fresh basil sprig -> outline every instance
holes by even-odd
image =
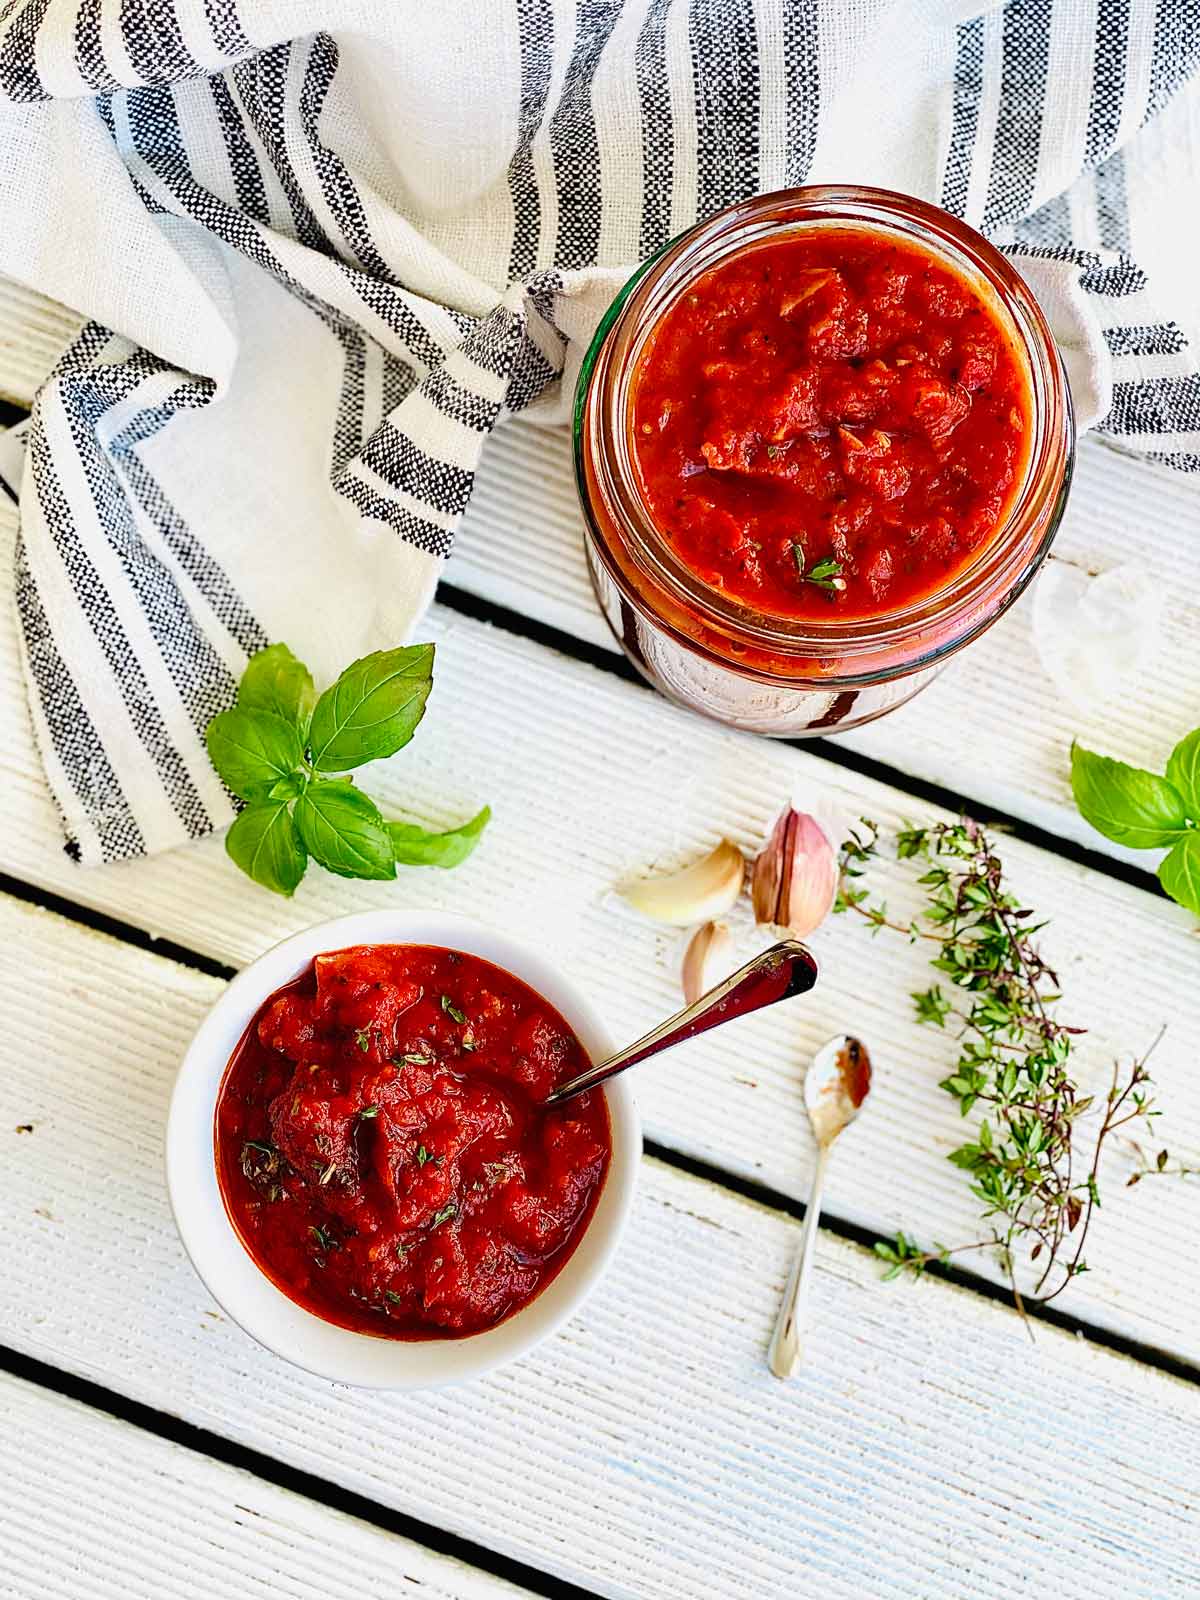
[[[451,868],[469,857],[492,814],[487,806],[460,827],[437,834],[410,823],[385,820],[374,802],[344,772],[394,753],[408,743],[424,713],[432,682],[434,646],[422,644],[373,653],[351,664],[319,698],[310,672],[284,643],[276,643],[257,653],[248,663],[239,686],[236,705],[212,718],[207,729],[207,747],[215,768],[232,792],[247,803],[227,833],[226,848],[232,860],[256,882],[290,897],[303,877],[310,857],[330,872],[344,877],[383,880],[395,878],[397,863]]]
[[[1200,727],[1182,739],[1169,756],[1164,776],[1096,754],[1073,742],[1071,749],[1071,783],[1075,801],[1083,817],[1105,837],[1134,848],[1169,848],[1159,865],[1157,874],[1167,895],[1200,916]]]

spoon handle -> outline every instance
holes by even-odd
[[[794,1374],[802,1358],[800,1336],[807,1300],[807,1293],[818,1232],[821,1203],[829,1146],[820,1146],[803,1225],[801,1241],[792,1266],[768,1355],[768,1363],[771,1371],[777,1378],[786,1379]]]
[[[657,1026],[639,1040],[563,1084],[547,1097],[546,1104],[555,1104],[591,1088],[647,1058],[721,1024],[787,998],[809,991],[817,980],[817,964],[804,945],[794,940],[783,940],[761,953],[689,1006]]]

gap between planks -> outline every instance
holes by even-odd
[[[1004,833],[1094,871],[1099,872],[1163,898],[1167,898],[1156,875],[1132,852],[1105,854],[1105,841],[1088,846],[1069,836],[1053,832],[1014,813],[1008,813],[965,792],[954,791],[905,769],[897,768],[829,738],[779,742],[829,763],[841,771],[905,790],[913,799],[955,814],[969,815]],[[589,642],[586,638],[510,608],[476,592],[443,581],[438,588],[438,603],[446,610],[542,646],[576,662],[610,674],[647,692],[655,691],[621,653]],[[0,531],[9,510],[0,494]]]
[[[1193,641],[1200,630],[1200,567],[1195,536],[1200,520],[1200,480],[1116,451],[1098,439],[1085,437],[1079,444],[1072,495],[1050,559],[1096,574],[1130,563],[1155,576],[1166,603],[1152,654],[1132,681],[1102,704],[1082,709],[1068,705],[1038,663],[1031,632],[1032,590],[996,626],[949,662],[937,681],[908,704],[878,721],[840,736],[837,747],[911,779],[970,796],[972,801],[1144,871],[1147,857],[1097,836],[1076,812],[1068,784],[1068,751],[1071,738],[1160,772],[1169,750],[1195,723],[1198,675]],[[582,523],[575,496],[568,431],[511,418],[488,440],[448,572],[455,585],[549,624],[609,654],[620,654],[593,600],[583,552]]]
[[[710,1592],[741,1600],[892,1593],[999,1600],[1031,1573],[1065,1595],[1084,1570],[1092,1600],[1120,1600],[1141,1582],[1158,1595],[1188,1595],[1200,1578],[1189,1519],[1200,1470],[1200,1405],[1195,1390],[1047,1328],[1031,1353],[999,1308],[934,1282],[883,1288],[862,1252],[826,1238],[818,1259],[808,1365],[790,1385],[770,1378],[762,1358],[796,1230],[759,1206],[648,1161],[634,1221],[612,1272],[570,1327],[525,1360],[463,1390],[410,1396],[356,1393],[310,1379],[260,1350],[210,1306],[176,1239],[160,1177],[161,1125],[175,1061],[218,982],[24,907],[6,905],[0,955],[11,1062],[0,1085],[0,1128],[28,1112],[34,1133],[6,1136],[9,1211],[0,1244],[0,1298],[10,1343],[26,1360],[49,1363],[309,1476],[369,1501],[606,1596],[691,1600],[701,1573]],[[52,1015],[37,1008],[34,975],[52,967],[66,975]],[[44,1261],[53,1250],[55,1294],[47,1298]],[[86,1139],[63,1142],[62,1129],[87,1130]]]
[[[1073,859],[1113,858],[1145,882],[1147,857],[1095,835],[1074,810],[1067,780],[1067,748],[1072,737],[1156,770],[1194,720],[1197,685],[1193,641],[1200,626],[1200,569],[1194,534],[1200,515],[1200,483],[1085,437],[1080,443],[1073,492],[1052,558],[1095,573],[1130,561],[1157,575],[1168,598],[1156,654],[1126,692],[1087,712],[1068,707],[1038,665],[1030,634],[1031,596],[1027,594],[998,626],[953,660],[934,686],[885,719],[847,734],[825,753],[844,767],[895,781],[928,800],[1018,821],[1041,839],[1070,840]],[[568,431],[515,418],[506,420],[486,442],[474,492],[447,570],[454,588],[513,618],[522,618],[527,637],[543,637],[537,630],[572,639],[594,665],[603,657],[624,664],[592,598],[582,551],[582,527],[574,491]],[[0,390],[25,405],[81,322],[77,314],[14,282],[0,280]]]
[[[887,764],[832,738],[780,740],[777,744],[828,762],[845,773],[903,790],[913,799],[953,814],[966,814],[998,831],[1081,866],[1167,899],[1156,874],[1133,856],[1110,855],[967,794]],[[550,624],[532,618],[444,581],[437,590],[438,604],[455,613],[551,649],[570,660],[606,672],[647,692],[656,692],[622,654],[616,654]]]
[[[519,641],[441,614],[440,711],[397,764],[382,763],[370,784],[385,806],[440,823],[498,796],[477,789],[479,766],[508,775],[504,799],[482,850],[454,874],[407,872],[397,890],[312,876],[292,903],[275,900],[232,871],[218,838],[148,861],[83,874],[60,854],[54,820],[18,708],[0,730],[0,759],[10,776],[8,827],[0,847],[10,872],[127,922],[131,906],[144,924],[226,966],[239,964],[297,926],[399,895],[410,905],[465,908],[558,947],[563,964],[586,982],[620,1033],[633,1037],[679,1004],[673,969],[678,941],[622,912],[610,892],[622,872],[705,848],[716,824],[746,845],[760,837],[779,798],[822,766],[803,754],[717,729]],[[902,1227],[925,1238],[974,1237],[976,1213],[959,1175],[937,1156],[958,1142],[959,1120],[927,1058],[938,1044],[913,1027],[905,996],[929,981],[912,956],[833,919],[814,940],[827,975],[809,1002],[739,1024],[736,1039],[696,1043],[647,1073],[638,1087],[652,1138],[790,1195],[802,1192],[810,1147],[798,1094],[799,1064],[850,1016],[884,1063],[873,1106],[830,1180],[833,1212],[878,1234]],[[1006,848],[1018,887],[1054,924],[1073,1006],[1094,1008],[1095,1050],[1140,1043],[1158,1030],[1145,993],[1115,995],[1096,931],[1120,928],[1157,970],[1177,1022],[1162,1057],[1173,1106],[1182,1117],[1200,1089],[1172,1061],[1197,1020],[1191,956],[1177,909],[1014,842]],[[1193,1361],[1198,1328],[1188,1300],[1163,1302],[1152,1286],[1170,1272],[1186,1233],[1186,1208],[1144,1185],[1111,1224],[1107,1211],[1099,1228],[1117,1242],[1096,1251],[1112,1268],[1078,1282],[1065,1309],[1081,1320]],[[906,799],[866,783],[836,792],[821,774],[821,794],[853,814],[863,808],[890,821]],[[512,766],[509,702],[535,712],[540,766]],[[577,749],[581,726],[604,752],[609,783],[601,796]],[[479,683],[500,685],[496,718],[482,716]],[[457,736],[469,712],[481,729],[473,742]]]
[[[809,754],[706,724],[629,685],[437,607],[429,623],[442,648],[433,715],[398,760],[371,768],[369,787],[387,809],[439,827],[492,800],[497,813],[480,851],[458,872],[409,871],[394,885],[351,884],[313,871],[291,903],[274,899],[232,870],[216,837],[148,861],[83,873],[65,858],[20,701],[14,653],[0,645],[0,763],[6,775],[8,807],[0,867],[128,926],[131,918],[225,968],[242,964],[274,940],[323,917],[390,902],[470,911],[558,949],[560,961],[590,990],[619,1034],[632,1038],[677,1007],[678,939],[623,912],[611,889],[624,874],[695,855],[723,831],[753,849],[781,798],[798,789],[852,817],[865,810],[888,824],[913,810],[908,795],[835,771]],[[872,1107],[830,1176],[832,1213],[876,1235],[903,1229],[927,1241],[976,1237],[977,1213],[960,1175],[939,1158],[962,1140],[957,1108],[935,1087],[949,1063],[935,1035],[912,1024],[907,994],[930,981],[921,958],[834,919],[812,940],[826,974],[809,1001],[740,1023],[735,1034],[698,1041],[644,1074],[638,1088],[650,1136],[686,1155],[791,1196],[802,1194],[811,1148],[799,1095],[800,1066],[825,1037],[851,1023],[870,1040],[881,1069]],[[1017,892],[1054,922],[1043,939],[1067,986],[1064,1016],[1093,1028],[1080,1060],[1087,1073],[1100,1073],[1105,1055],[1145,1045],[1166,1016],[1173,1026],[1156,1064],[1169,1112],[1169,1142],[1198,1122],[1200,1088],[1179,1053],[1200,1028],[1193,945],[1180,909],[1014,839],[1003,846]],[[1171,1298],[1155,1292],[1187,1251],[1189,1200],[1145,1183],[1099,1219],[1093,1273],[1073,1286],[1062,1308],[1081,1321],[1193,1363],[1200,1352],[1200,1285]],[[1113,962],[1134,947],[1156,986],[1113,984]],[[514,758],[514,728],[538,759]],[[481,771],[502,782],[502,793],[479,788]]]
[[[155,938],[135,927],[0,872],[0,895],[68,920],[84,928],[202,974],[228,982],[238,970],[167,940]],[[1186,1382],[1200,1385],[1200,1367],[1165,1350],[1126,1336],[1052,1306],[1028,1300],[1022,1313],[1029,1321],[1059,1328]],[[717,1165],[694,1158],[648,1137],[644,1142],[646,1154],[665,1165],[796,1220],[804,1220],[806,1205],[799,1199],[765,1183],[743,1178]],[[934,1261],[925,1268],[929,1275],[1002,1305],[1017,1314],[1009,1286],[983,1277],[965,1267]],[[872,1252],[887,1236],[824,1208],[819,1219],[819,1230]]]
[[[848,773],[905,790],[915,800],[958,814],[966,814],[1072,862],[1166,898],[1155,873],[1133,852],[1122,852],[1096,834],[1089,845],[1070,835],[1058,833],[965,791],[947,788],[944,784],[861,751],[845,740],[821,739],[780,741]],[[595,644],[576,623],[576,631],[504,605],[485,592],[444,581],[437,587],[438,604],[446,610],[547,648],[571,660],[607,673],[648,692],[655,692],[609,638],[608,645]],[[9,519],[15,534],[16,517],[0,493],[0,540]]]
[[[246,1600],[247,1595],[320,1594],[324,1600],[389,1600],[414,1590],[431,1600],[516,1600],[535,1594],[550,1600],[595,1600],[592,1592],[563,1584],[398,1514],[159,1411],[133,1404],[108,1389],[0,1347],[0,1460],[0,1521],[7,1533],[0,1547],[0,1595],[17,1600],[60,1600],[71,1595],[94,1600],[157,1600],[202,1594],[217,1600]]]

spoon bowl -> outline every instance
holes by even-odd
[[[858,1116],[868,1096],[871,1083],[871,1061],[865,1045],[854,1036],[844,1034],[833,1037],[817,1052],[807,1071],[804,1084],[805,1105],[818,1147],[811,1188],[805,1214],[800,1245],[787,1283],[768,1356],[769,1368],[776,1377],[789,1378],[800,1364],[802,1352],[800,1333],[817,1236],[826,1164],[832,1146],[843,1130]]]
[[[829,1146],[859,1114],[870,1090],[871,1064],[867,1049],[857,1037],[845,1034],[832,1037],[814,1056],[804,1079],[804,1100],[810,1123],[819,1146]]]

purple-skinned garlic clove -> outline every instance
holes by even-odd
[[[820,925],[832,907],[837,892],[837,866],[835,854],[827,834],[813,816],[788,806],[781,812],[764,847],[752,865],[751,893],[756,923],[777,928],[802,939]]]

